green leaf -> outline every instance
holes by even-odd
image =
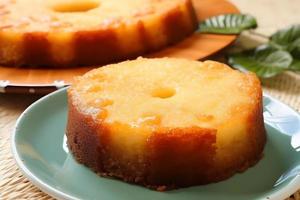
[[[300,71],[300,59],[294,59],[292,63],[289,67],[289,69],[293,70],[294,71]]]
[[[276,48],[279,49],[288,51],[294,56],[300,59],[300,25],[294,25],[293,26],[289,26],[289,27],[278,31],[271,36],[270,39],[270,44]]]
[[[273,47],[267,45],[263,45],[255,49],[243,52],[230,55],[228,61],[231,66],[242,71],[251,71],[255,73],[262,78],[269,78],[274,76],[288,69],[293,60],[293,59],[289,52],[281,50],[274,49]]]
[[[291,44],[290,48],[291,50],[290,49],[291,54],[295,57],[294,58],[300,59],[300,36],[298,39],[293,42],[293,44]]]
[[[220,15],[211,17],[200,23],[199,27],[199,31],[203,33],[228,34],[238,34],[247,29],[256,28],[257,24],[256,20],[253,16],[244,14],[223,14],[225,15]]]

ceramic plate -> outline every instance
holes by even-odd
[[[0,92],[13,93],[41,93],[45,94],[58,89],[64,86],[72,84],[73,78],[75,76],[81,75],[93,68],[94,67],[83,67],[59,69],[55,68],[26,68],[6,67],[0,66]],[[177,57],[196,60],[205,58],[221,50],[232,43],[237,37],[237,35],[226,35],[204,34],[196,32],[194,34],[182,41],[174,45],[149,55],[145,55],[145,57]],[[193,0],[194,6],[199,20],[201,21],[209,17],[227,13],[239,13],[239,10],[230,2],[226,0]]]
[[[300,188],[300,178],[298,175],[300,171],[300,156],[297,150],[300,145],[300,116],[290,108],[269,96],[264,96],[264,114],[268,137],[263,159],[256,165],[245,172],[234,176],[226,181],[208,185],[191,187],[165,192],[159,192],[150,190],[143,187],[122,182],[123,181],[100,177],[87,168],[75,162],[68,150],[65,144],[65,131],[67,116],[67,104],[66,89],[62,89],[39,100],[28,108],[19,118],[14,132],[12,138],[12,148],[14,156],[22,172],[38,187],[43,191],[54,197],[62,199],[79,199],[132,200],[137,199],[150,200],[196,200],[203,199],[207,200],[218,199],[227,200],[278,199],[284,199]]]

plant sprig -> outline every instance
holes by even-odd
[[[268,42],[253,49],[231,54],[228,55],[228,61],[231,66],[242,71],[252,71],[262,78],[269,78],[288,70],[293,71],[300,71],[300,25],[293,25],[276,32],[268,38]],[[245,30],[252,29],[257,27],[257,23],[255,18],[249,15],[241,14],[226,14],[224,15],[215,16],[200,23],[199,28],[199,32],[205,33],[224,34],[238,34]]]
[[[205,20],[199,24],[199,31],[203,33],[227,34],[238,34],[245,30],[257,27],[257,23],[255,18],[253,16],[244,14],[224,14],[222,15],[214,16]]]
[[[291,71],[300,71],[300,25],[294,25],[287,28],[278,31],[273,34],[269,39],[268,43],[259,46],[251,50],[252,54],[245,51],[237,53],[231,54],[228,56],[228,60],[229,64],[235,68],[255,72],[259,77],[264,78],[269,78],[288,70]],[[263,52],[263,56],[256,56],[257,52]]]

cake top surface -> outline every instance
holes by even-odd
[[[139,19],[147,17],[154,17],[171,9],[187,1],[185,0],[121,0],[123,1],[117,0],[2,0],[0,3],[0,18],[1,22],[0,27],[0,31],[12,31],[16,30],[19,31],[36,32],[64,30],[64,31],[85,30],[106,28],[112,26],[117,26],[121,23],[132,23]]]
[[[134,61],[127,61],[117,64],[107,66],[93,70],[83,76],[78,78],[69,90],[69,94],[72,94],[73,100],[83,112],[93,115],[96,119],[103,120],[107,123],[116,123],[127,124],[133,127],[149,126],[150,127],[187,127],[194,126],[206,128],[215,128],[231,121],[237,120],[243,116],[248,116],[259,102],[261,97],[261,89],[259,81],[254,74],[244,73],[234,70],[223,64],[211,61],[202,62],[171,58],[149,59],[140,58]]]

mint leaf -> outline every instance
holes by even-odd
[[[225,15],[220,15],[211,17],[200,23],[199,28],[199,32],[204,33],[227,34],[238,34],[247,29],[256,28],[257,24],[256,20],[253,16],[244,14],[223,14]]]
[[[289,67],[290,70],[296,71],[300,71],[300,59],[294,59],[292,63]]]
[[[300,25],[292,25],[294,26],[290,26],[287,28],[280,30],[273,34],[270,38],[270,44],[274,47],[278,49],[283,50],[289,51],[292,55],[300,59]]]
[[[281,50],[276,49],[271,46],[267,45],[263,45],[255,49],[239,53],[229,55],[229,59],[228,61],[231,66],[242,71],[251,71],[255,73],[262,78],[269,78],[274,76],[288,69],[291,64],[293,59],[289,52]]]

